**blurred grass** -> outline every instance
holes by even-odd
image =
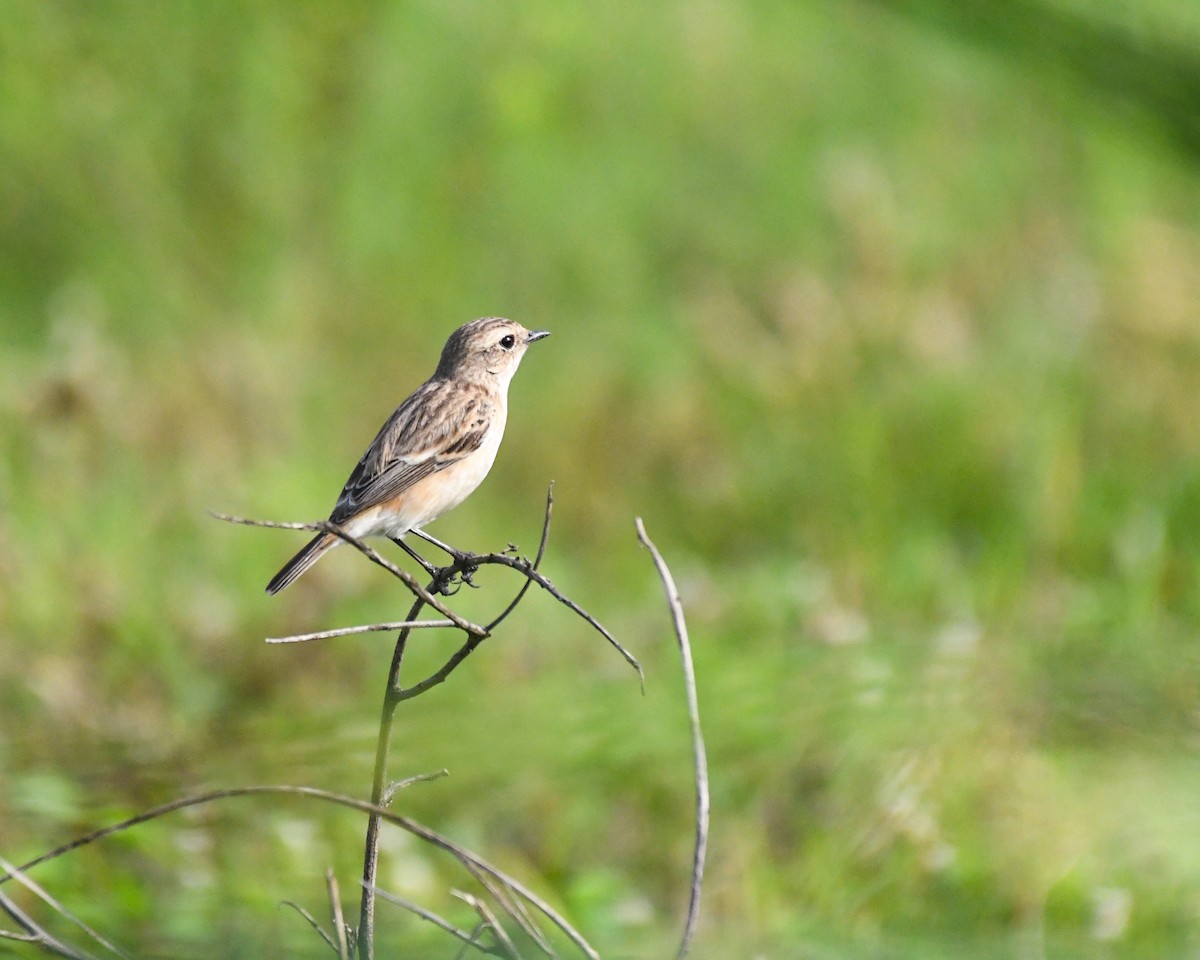
[[[192,4],[158,8],[115,3],[9,5],[0,26],[0,712],[0,853],[17,861],[97,825],[206,785],[291,782],[365,792],[389,641],[354,637],[302,649],[265,649],[261,636],[400,615],[386,581],[345,551],[275,601],[260,589],[299,539],[216,524],[207,509],[300,520],[322,514],[380,421],[431,368],[448,330],[472,316],[498,312],[555,332],[517,378],[506,446],[485,488],[436,532],[463,546],[535,545],[545,484],[556,479],[557,513],[546,570],[644,658],[651,682],[643,699],[626,667],[548,597],[533,597],[450,683],[414,705],[402,722],[399,771],[451,768],[451,778],[409,790],[404,809],[489,855],[562,903],[607,955],[659,955],[675,934],[689,854],[690,775],[672,639],[649,561],[634,545],[632,517],[640,513],[680,579],[691,620],[714,777],[714,838],[700,956],[1182,956],[1200,947],[1199,738],[1200,423],[1200,189],[1186,124],[1153,95],[1163,77],[1195,76],[1200,50],[1194,7],[1182,2],[1023,5],[916,3],[705,3],[602,9],[570,4]],[[40,869],[36,878],[76,911],[144,956],[316,955],[314,937],[278,903],[290,897],[322,915],[323,869],[333,864],[352,899],[362,826],[355,817],[306,805],[239,801],[143,828]],[[383,875],[389,886],[457,916],[444,891],[462,880],[421,849],[392,836]],[[448,950],[415,920],[383,914],[385,947]],[[1113,75],[1101,84],[1060,29],[1075,17]],[[487,611],[512,583],[495,574],[465,608]],[[1111,93],[1130,63],[1155,81]],[[417,659],[431,666],[451,640],[428,638]]]

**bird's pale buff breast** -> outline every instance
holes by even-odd
[[[486,435],[480,447],[469,455],[442,470],[425,477],[394,498],[359,514],[346,527],[357,537],[377,536],[400,537],[414,528],[421,528],[459,505],[481,484],[493,465],[503,436],[506,420],[506,403],[501,402],[497,407]]]

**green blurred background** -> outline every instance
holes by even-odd
[[[296,521],[321,517],[385,415],[431,370],[448,331],[476,315],[505,314],[555,335],[530,353],[514,385],[506,446],[484,488],[433,532],[466,548],[535,547],[547,482],[558,484],[547,574],[613,629],[647,666],[648,692],[600,639],[547,596],[535,594],[447,684],[401,711],[394,774],[450,768],[450,778],[410,788],[398,806],[505,866],[563,907],[607,957],[668,955],[683,911],[690,854],[691,770],[677,657],[659,584],[632,527],[640,514],[679,578],[692,628],[714,783],[712,854],[697,955],[704,957],[1182,957],[1200,952],[1200,10],[1191,0],[717,0],[639,5],[438,3],[17,2],[0,20],[0,855],[18,862],[89,829],[200,788],[283,781],[366,795],[391,639],[383,634],[280,649],[262,637],[402,616],[407,598],[362,558],[341,550],[279,598],[261,591],[302,535],[221,525],[207,509]],[[234,800],[148,825],[38,869],[37,881],[138,956],[320,956],[323,948],[283,899],[325,916],[323,870],[333,866],[353,907],[363,825],[359,816],[302,801]],[[381,882],[468,925],[447,889],[470,882],[431,851],[388,833]],[[383,954],[452,956],[456,946],[411,916],[380,907]],[[461,609],[485,617],[516,588],[513,576],[487,570]],[[449,635],[420,637],[410,678],[456,644]]]

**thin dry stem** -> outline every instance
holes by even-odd
[[[336,951],[340,960],[350,960],[347,936],[347,926],[345,922],[341,901],[339,886],[332,868],[326,870],[327,891],[331,907],[331,916],[334,927],[336,942]]]
[[[396,794],[407,787],[420,782],[428,782],[448,776],[450,772],[444,768],[434,772],[413,775],[392,783],[383,791],[379,805],[386,807],[390,806]]]
[[[695,774],[696,800],[696,832],[688,909],[681,941],[676,953],[676,960],[681,960],[687,955],[698,923],[701,892],[705,863],[710,814],[710,802],[706,750],[701,728],[694,667],[683,609],[673,577],[661,554],[646,532],[640,517],[635,520],[639,540],[650,552],[664,588],[679,646],[686,691],[688,712],[692,738]]]
[[[277,529],[300,529],[328,533],[353,546],[372,561],[405,583],[410,590],[427,604],[452,621],[454,625],[472,634],[485,634],[484,628],[461,617],[419,583],[411,574],[387,560],[362,540],[350,534],[338,525],[327,521],[304,523],[269,521],[234,516],[210,511],[210,515],[217,519],[236,524]]]
[[[299,643],[373,632],[388,632],[411,629],[455,627],[454,622],[448,619],[441,620],[427,620],[403,621],[346,627],[274,638],[268,637],[265,642],[272,644],[280,644]]]

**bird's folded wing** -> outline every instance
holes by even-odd
[[[391,500],[422,479],[459,461],[477,450],[482,444],[492,419],[491,403],[483,393],[448,381],[430,381],[421,387],[396,410],[381,430],[348,479],[330,519],[336,523],[341,523],[362,511]]]

